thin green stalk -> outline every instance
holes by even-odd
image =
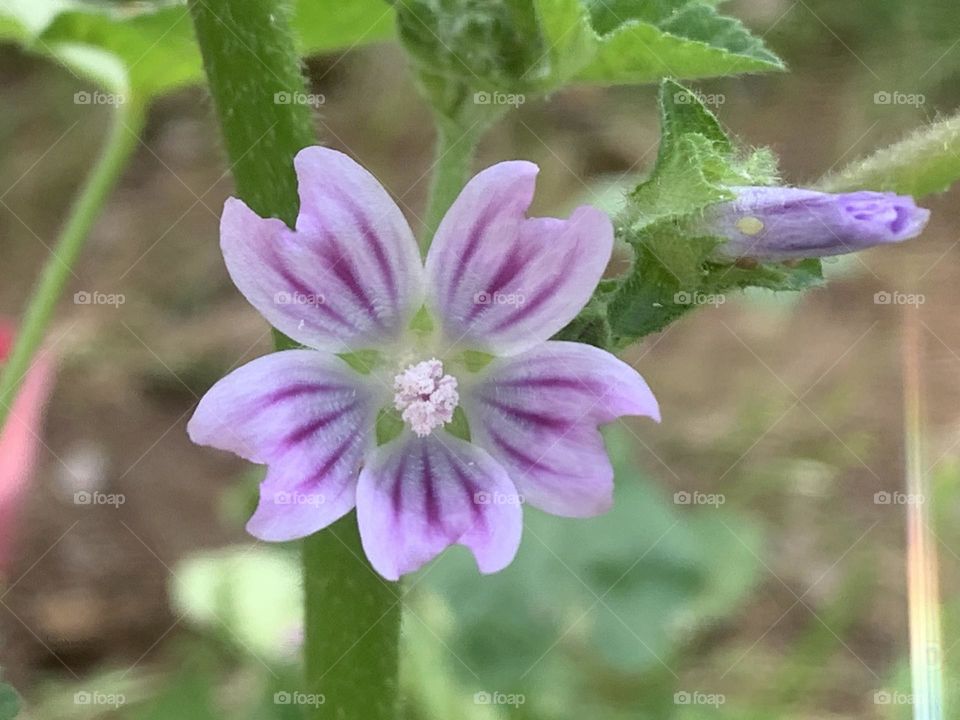
[[[42,342],[55,308],[92,227],[109,195],[115,186],[132,152],[137,145],[144,120],[144,106],[135,99],[129,99],[114,110],[111,130],[98,160],[76,199],[54,250],[47,260],[38,283],[29,300],[13,348],[0,376],[0,428],[2,426],[24,378]]]
[[[277,0],[190,0],[190,7],[209,83],[239,195],[260,215],[278,217],[293,225],[299,207],[292,158],[302,147],[316,143],[308,106],[274,101],[277,93],[304,93],[304,87],[285,3]],[[364,558],[354,512],[329,528],[303,540],[302,552],[305,600],[304,687],[289,689],[324,696],[324,704],[302,706],[304,718],[335,718],[339,720],[396,720],[398,704],[398,657],[400,610],[395,591],[378,577]],[[279,335],[277,348],[285,347],[290,341]]]
[[[465,132],[457,123],[441,120],[438,124],[434,166],[425,218],[426,227],[421,240],[423,254],[428,250],[434,234],[446,212],[452,204],[468,179],[473,158],[480,135],[476,125]]]

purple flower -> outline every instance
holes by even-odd
[[[527,218],[538,168],[529,162],[503,162],[480,173],[469,182],[442,221],[424,266],[404,215],[374,177],[341,152],[311,146],[295,157],[301,205],[295,231],[279,220],[260,218],[238,199],[228,199],[221,221],[221,244],[228,271],[240,291],[277,328],[309,349],[282,351],[259,358],[223,378],[203,398],[188,427],[191,439],[269,466],[248,531],[263,540],[282,541],[303,537],[322,529],[356,507],[364,549],[375,569],[390,581],[415,570],[455,542],[469,547],[483,573],[499,571],[512,561],[521,539],[523,501],[557,515],[581,517],[602,513],[611,506],[613,473],[597,426],[627,414],[659,418],[657,402],[637,371],[604,351],[577,343],[547,341],[579,312],[594,291],[612,252],[613,232],[608,216],[590,206],[577,208],[568,219]],[[403,419],[400,435],[378,445],[376,424],[386,414]],[[469,422],[469,442],[448,431],[459,413]],[[375,359],[363,372],[337,355]]]
[[[864,191],[841,194],[832,194],[803,189],[776,187],[731,187],[737,198],[708,207],[695,228],[696,232],[727,239],[714,253],[720,259],[753,258],[764,262],[845,254],[882,244],[899,242],[918,236],[928,221],[930,211],[917,207],[912,197],[886,193]]]

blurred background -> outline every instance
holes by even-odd
[[[662,402],[664,422],[620,423],[607,435],[618,470],[618,503],[610,515],[585,522],[553,518],[528,508],[526,536],[517,563],[496,577],[480,579],[468,555],[453,549],[407,583],[404,675],[412,718],[657,718],[898,718],[910,716],[905,558],[904,432],[901,367],[904,322],[917,328],[924,392],[924,463],[945,614],[942,661],[951,695],[960,676],[958,573],[960,546],[960,222],[957,191],[924,202],[935,213],[919,240],[826,264],[831,284],[801,297],[748,294],[706,306],[627,352]],[[232,185],[207,94],[198,87],[167,96],[153,106],[144,138],[85,249],[48,340],[57,364],[36,471],[18,516],[0,590],[0,667],[27,701],[29,718],[296,718],[282,695],[296,676],[299,589],[296,546],[255,545],[242,528],[256,494],[256,472],[231,456],[189,444],[184,427],[200,395],[226,371],[271,349],[268,327],[228,281],[217,244],[218,215]],[[728,6],[789,63],[789,73],[696,84],[727,126],[745,145],[773,147],[788,183],[805,184],[960,106],[960,6],[935,0],[757,0]],[[87,85],[60,68],[5,45],[0,54],[0,316],[17,317],[106,130],[109,108],[72,102]],[[650,170],[659,141],[654,88],[565,90],[547,101],[526,103],[496,126],[481,146],[478,167],[509,158],[528,158],[542,167],[534,212],[559,213],[582,201],[613,209],[621,190]],[[432,152],[432,124],[397,46],[382,44],[307,62],[320,139],[351,154],[380,178],[420,229]],[[83,293],[113,295],[111,304],[85,304]]]

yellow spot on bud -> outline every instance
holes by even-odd
[[[760,233],[764,228],[764,224],[759,218],[751,216],[745,216],[736,221],[736,226],[741,233],[750,236],[754,236]]]

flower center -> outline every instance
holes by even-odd
[[[426,437],[436,428],[450,422],[459,403],[456,378],[444,374],[442,362],[434,358],[408,366],[394,378],[394,406],[400,412],[405,423],[420,437]]]

